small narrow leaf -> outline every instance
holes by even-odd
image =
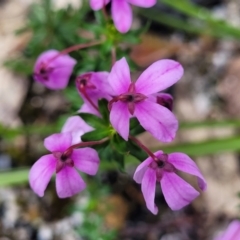
[[[110,130],[107,128],[101,128],[103,129],[98,129],[84,134],[81,138],[83,141],[96,141],[101,140],[107,137],[111,134]]]
[[[128,150],[126,149],[128,149],[127,146],[127,142],[118,134],[114,134],[112,138],[111,139],[111,144],[112,144],[114,149],[120,153],[125,154],[126,154]]]
[[[136,118],[132,118],[130,121],[130,134],[134,136],[138,135],[139,134],[144,132],[145,130],[140,124],[138,120]]]
[[[110,115],[108,108],[108,101],[105,99],[101,99],[98,103],[99,109],[99,113],[100,111],[103,121],[107,124],[109,124],[110,120],[109,122],[109,113]]]
[[[145,160],[148,156],[143,150],[130,140],[127,142],[127,146],[131,155],[132,155],[141,161]]]
[[[100,117],[98,117],[95,115],[87,113],[79,113],[79,116],[87,123],[91,126],[96,129],[99,129],[106,128],[107,125],[105,123]]]

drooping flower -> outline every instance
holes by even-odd
[[[226,230],[221,235],[215,238],[213,239],[215,240],[239,240],[240,238],[240,222],[239,220],[235,220],[231,222]]]
[[[77,61],[68,55],[63,55],[59,54],[59,51],[55,50],[49,50],[47,51],[42,53],[38,58],[35,64],[34,68],[34,72],[33,76],[35,80],[39,82],[48,88],[53,90],[64,89],[67,85],[70,77],[72,73],[74,67]]]
[[[178,121],[171,111],[156,102],[152,101],[152,100],[156,93],[169,87],[178,81],[183,76],[183,68],[178,62],[171,60],[160,60],[154,63],[142,73],[136,82],[131,82],[129,67],[124,57],[114,64],[108,78],[110,84],[113,90],[113,94],[115,97],[109,102],[110,114],[110,121],[112,125],[121,136],[127,141],[129,134],[129,121],[131,116],[136,117],[139,121],[143,128],[150,132],[158,141],[169,142],[174,139],[178,126]]]
[[[173,98],[170,94],[164,93],[158,93],[154,96],[156,97],[155,99],[156,103],[157,103],[165,107],[171,111],[172,111],[173,107]]]
[[[76,86],[78,91],[80,95],[84,100],[84,103],[80,109],[79,112],[84,112],[94,114],[99,116],[100,115],[97,109],[93,107],[93,105],[98,106],[98,100],[103,98],[107,100],[111,99],[112,90],[108,82],[108,77],[109,73],[107,72],[89,72],[84,74],[77,77],[76,80]]]
[[[81,117],[77,116],[72,116],[67,119],[63,127],[62,128],[61,132],[63,133],[70,132],[72,135],[72,145],[81,142],[81,136],[86,133],[94,130],[94,128],[93,128],[86,123]]]
[[[202,191],[206,190],[207,185],[205,180],[197,166],[193,160],[189,158],[186,154],[182,153],[165,154],[161,151],[154,152],[155,159],[149,157],[138,166],[133,177],[136,182],[140,184],[147,207],[153,214],[157,214],[158,209],[154,202],[156,182],[160,183],[163,194],[167,203],[172,210],[178,210],[187,205],[196,198],[200,194],[191,185],[186,182],[176,174],[177,169],[178,170],[188,173],[197,177],[198,181],[198,186]]]
[[[52,153],[44,156],[37,160],[30,170],[29,177],[30,185],[33,190],[38,196],[42,197],[47,186],[54,172],[56,172],[56,190],[59,197],[62,198],[70,197],[81,191],[85,189],[86,185],[76,169],[76,168],[81,171],[90,175],[95,175],[98,169],[99,164],[99,160],[98,153],[94,149],[86,147],[86,148],[75,149],[70,151],[68,150],[72,143],[72,136],[70,132],[66,133],[54,134],[48,137],[44,141],[44,146]]]
[[[112,0],[112,4],[111,11],[113,20],[116,27],[119,32],[124,33],[128,32],[131,26],[132,22],[132,13],[131,4],[136,6],[145,8],[149,8],[155,5],[156,4],[156,0]],[[109,0],[90,0],[90,5],[93,10],[98,10],[102,8],[111,1]]]

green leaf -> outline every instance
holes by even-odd
[[[109,128],[107,129],[108,128],[104,128],[102,129],[98,129],[84,134],[81,138],[83,141],[95,141],[102,140],[104,138],[108,137],[111,133],[110,129]]]
[[[105,161],[109,161],[109,158],[111,161],[111,153],[112,149],[111,148],[110,141],[107,141],[102,144],[100,145],[95,145],[94,147],[97,151],[101,160]]]
[[[103,144],[94,146],[94,147],[98,152],[101,162],[100,168],[105,169],[115,169],[120,167],[120,168],[122,171],[124,167],[124,163],[125,155],[118,152],[115,148],[111,143],[112,142],[109,141],[105,142]]]
[[[75,86],[70,86],[63,90],[64,95],[71,105],[71,109],[74,111],[80,110],[79,109],[82,104],[83,104],[83,100],[79,95],[77,91]]]
[[[120,135],[116,133],[116,134],[113,135],[111,139],[111,144],[112,144],[114,149],[120,153],[122,154],[126,154],[128,150],[127,151],[128,147],[127,149],[127,143]]]
[[[129,139],[127,143],[127,146],[129,150],[131,155],[132,155],[141,161],[145,160],[148,156],[143,150]]]
[[[100,118],[95,115],[87,113],[79,113],[78,115],[86,122],[91,126],[96,129],[104,129],[102,128],[106,129],[107,125],[103,120],[103,119]]]
[[[138,118],[132,118],[130,121],[130,135],[136,136],[137,135],[144,132],[145,130],[140,124],[138,120],[136,119]]]
[[[108,108],[108,101],[105,99],[101,99],[103,100],[98,101],[99,111],[101,114],[103,121],[107,124],[105,125],[109,124],[110,120],[109,119],[109,113],[110,115]]]
[[[118,152],[114,150],[112,150],[111,153],[111,160],[116,162],[121,171],[123,171],[125,166],[125,161],[124,163],[125,156],[121,153]]]

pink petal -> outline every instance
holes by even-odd
[[[53,134],[48,137],[44,139],[44,145],[46,148],[47,149],[52,152],[63,152],[69,147],[72,145],[72,137],[71,133],[67,133]]]
[[[239,240],[240,238],[240,222],[239,220],[235,220],[231,222],[225,232],[220,236],[214,239],[215,240]]]
[[[184,172],[194,175],[198,178],[198,184],[200,189],[204,191],[207,187],[207,184],[204,178],[196,164],[190,157],[183,153],[173,153],[168,155],[168,161],[173,164],[175,168]]]
[[[30,185],[33,190],[38,196],[43,197],[44,193],[45,190],[56,168],[56,160],[52,154],[48,154],[48,155],[43,156],[37,161],[34,164],[31,168],[29,174],[29,179]]]
[[[109,100],[112,98],[111,96],[113,92],[108,80],[109,73],[107,72],[88,72],[78,76],[79,79],[85,78],[83,77],[87,75],[90,76],[90,79],[89,79],[87,84],[86,91],[88,95],[93,101],[96,105],[98,104],[98,100],[104,98],[108,100]],[[88,102],[84,97],[80,91],[79,92],[80,96],[83,97],[85,102]],[[79,85],[79,84],[76,80],[76,85],[78,89]],[[87,86],[89,86],[90,84],[91,88]]]
[[[199,192],[197,191],[190,185],[177,175],[175,173],[171,172],[170,173],[165,171],[162,178],[160,182],[163,194],[167,203],[172,210],[178,210],[186,206],[187,205],[196,198],[199,194]]]
[[[113,90],[113,95],[120,95],[120,94],[128,92],[128,89],[131,83],[130,70],[127,62],[125,58],[121,58],[123,59],[118,60],[113,66],[108,78],[109,83]]]
[[[86,102],[85,102],[78,111],[80,113],[89,113],[100,117],[101,116],[100,114],[90,103]]]
[[[90,148],[86,147],[88,148],[75,149],[72,154],[71,157],[71,158],[74,162],[74,166],[80,170],[81,171],[90,175],[94,175],[97,173],[100,161],[98,154],[95,149]]]
[[[142,180],[142,184],[141,186],[144,198],[146,202],[147,207],[152,213],[156,215],[158,213],[158,209],[155,204],[154,200],[155,196],[156,180],[156,172],[152,168],[148,168],[145,173]]]
[[[128,32],[131,26],[132,22],[132,10],[130,6],[127,2],[126,0],[112,0],[112,16],[114,23],[115,26],[119,32],[124,33]]]
[[[143,94],[148,95],[161,91],[171,86],[175,83],[181,78],[183,74],[183,70],[182,66],[178,62],[171,60],[159,60],[147,68],[140,76],[136,82],[136,91]]]
[[[101,9],[104,5],[104,0],[90,0],[90,5],[92,9],[96,11]]]
[[[156,4],[157,0],[126,0],[131,4],[139,7],[148,8],[154,6]]]
[[[81,138],[80,138],[83,134],[91,131],[95,129],[93,128],[86,123],[81,117],[77,116],[71,116],[73,117],[69,117],[62,128],[62,133],[69,132],[72,134],[72,144],[75,144],[81,142]]]
[[[100,10],[102,7],[103,9],[103,6],[107,4],[107,2],[108,4],[110,0],[90,0],[90,4],[91,8],[95,11]]]
[[[110,85],[108,80],[109,74],[108,72],[91,72],[91,80],[90,80],[93,85],[96,86],[96,87],[98,91],[98,99],[103,98],[110,100],[111,98],[112,93],[112,89]],[[95,93],[95,91],[92,92]]]
[[[133,178],[137,183],[141,184],[143,177],[145,173],[148,168],[149,164],[154,160],[150,157],[148,158],[141,163],[137,168],[134,174]]]
[[[63,169],[56,174],[56,188],[59,198],[65,198],[70,197],[78,193],[84,189],[85,189],[86,185],[85,183],[75,168],[67,166],[66,165]]]
[[[74,67],[77,61],[68,55],[60,55],[58,56],[59,52],[60,51],[54,50],[48,50],[40,55],[37,60],[34,67],[34,79],[47,87],[54,90],[63,89],[67,86],[70,77],[72,73]],[[52,70],[47,74],[48,78],[46,79],[42,78],[41,74],[40,76],[40,71],[42,64],[47,65],[47,69],[48,69]],[[59,57],[53,58],[56,56],[57,56]]]
[[[135,106],[135,110],[134,115],[136,116],[143,128],[150,132],[154,137],[160,141],[165,142],[170,142],[175,138],[176,132],[178,128],[178,122],[176,118],[173,113],[166,108],[156,103],[146,100],[144,101],[136,104]]]
[[[129,127],[130,115],[127,104],[119,101],[115,103],[113,103],[112,108],[110,112],[110,121],[115,130],[121,135],[123,139],[127,141],[128,140],[129,132]]]

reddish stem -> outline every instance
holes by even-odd
[[[68,148],[63,154],[63,156],[68,156],[72,153],[73,149],[83,147],[87,147],[95,145],[98,145],[103,143],[109,139],[107,138],[97,141],[83,142],[76,144],[73,145]]]
[[[72,46],[61,51],[53,57],[50,59],[48,63],[54,60],[61,55],[67,54],[74,51],[90,47],[101,44],[102,43],[104,42],[102,41],[95,41],[93,42],[87,43],[83,43]]]
[[[106,6],[104,5],[102,9],[102,11],[105,21],[108,21],[108,15],[106,10]]]
[[[115,64],[116,60],[116,49],[114,46],[111,50],[112,62],[112,66]]]
[[[132,140],[142,149],[155,161],[156,161],[158,160],[156,156],[144,145],[136,138],[130,135],[129,134],[129,138]]]
[[[93,102],[86,92],[85,87],[84,85],[80,85],[79,91],[80,89],[80,91],[87,100],[94,108],[95,109],[99,112],[99,109],[98,108]]]

